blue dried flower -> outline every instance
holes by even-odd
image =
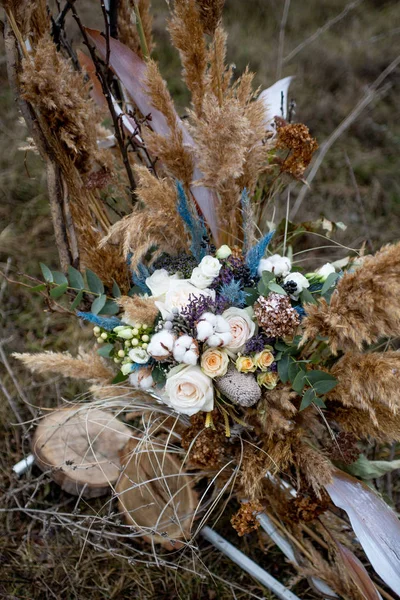
[[[259,264],[265,253],[270,242],[274,235],[275,231],[272,231],[267,234],[254,246],[250,249],[246,255],[246,263],[249,268],[252,277],[256,277]]]
[[[229,305],[234,306],[241,308],[246,305],[246,295],[242,288],[242,282],[232,279],[229,283],[225,283],[220,286],[219,293],[220,297],[224,299]]]
[[[114,316],[112,317],[102,317],[90,312],[86,312],[78,311],[77,316],[81,318],[98,326],[107,331],[112,331],[116,327],[121,325],[121,320]]]
[[[202,218],[197,215],[193,215],[181,182],[177,181],[176,186],[177,187],[178,199],[177,209],[178,213],[184,222],[191,237],[191,252],[198,262],[207,254],[207,245],[206,241],[208,237],[207,231]]]

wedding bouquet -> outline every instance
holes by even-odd
[[[391,589],[400,593],[400,526],[394,513],[361,479],[373,479],[377,466],[364,455],[369,438],[385,443],[400,439],[398,387],[400,356],[392,339],[400,335],[400,245],[386,246],[373,257],[361,250],[336,262],[315,261],[315,270],[302,272],[295,248],[304,235],[332,236],[344,225],[321,219],[313,223],[273,222],[272,208],[289,182],[301,180],[318,146],[305,125],[293,122],[293,105],[286,107],[290,76],[261,92],[252,90],[253,75],[247,70],[238,78],[226,60],[226,35],[221,24],[222,0],[176,0],[171,8],[170,33],[183,65],[182,75],[192,98],[184,120],[179,117],[158,66],[152,59],[151,17],[147,0],[120,0],[116,15],[103,4],[104,33],[83,26],[75,3],[69,3],[52,25],[43,0],[36,0],[26,9],[5,1],[7,17],[6,38],[10,76],[35,147],[46,161],[51,208],[62,271],[42,265],[43,280],[31,289],[43,296],[50,310],[73,315],[92,325],[96,349],[82,348],[77,356],[51,352],[17,355],[32,371],[59,373],[91,382],[92,401],[76,404],[35,434],[33,449],[41,468],[51,467],[54,478],[68,490],[90,498],[111,488],[136,536],[168,548],[188,545],[202,526],[231,494],[243,503],[231,520],[240,536],[260,526],[259,513],[270,515],[283,535],[296,540],[296,568],[322,593],[357,599],[380,597],[372,577],[353,553],[360,550],[335,505],[344,510],[374,569]],[[72,49],[64,29],[65,16],[70,10],[86,43],[86,53]],[[57,435],[64,459],[45,451],[57,428],[66,428],[72,419],[67,435]],[[67,460],[65,452],[71,435],[79,435],[87,445]],[[158,509],[149,513],[137,487],[149,487],[149,502]],[[86,427],[92,413],[98,455]],[[112,436],[107,451],[100,447],[104,426]],[[94,482],[81,474],[90,467],[100,478]],[[195,485],[206,476],[206,491],[199,492]],[[99,456],[107,456],[107,478]],[[167,498],[159,491],[167,485]]]

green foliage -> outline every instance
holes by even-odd
[[[346,471],[351,474],[357,477],[367,481],[380,477],[397,469],[400,469],[400,460],[386,461],[369,461],[365,455],[361,454],[357,461],[350,465],[346,465]]]

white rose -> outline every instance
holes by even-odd
[[[191,276],[189,281],[195,286],[200,289],[204,289],[209,287],[212,283],[214,279],[213,277],[207,277],[203,272],[199,266],[193,269]]]
[[[139,347],[136,347],[129,351],[129,358],[134,362],[139,364],[143,364],[147,363],[150,357],[147,351],[143,348]]]
[[[284,280],[284,284],[290,282],[294,282],[296,285],[296,289],[291,295],[291,299],[297,299],[302,291],[310,286],[310,284],[306,277],[300,273],[294,272],[286,276]]]
[[[179,311],[189,303],[194,297],[198,298],[202,296],[211,297],[214,301],[215,297],[215,290],[204,289],[200,289],[196,287],[187,280],[177,280],[170,282],[170,286],[165,296],[165,301],[156,301],[155,304],[160,311],[164,319],[173,314],[171,310],[175,308]]]
[[[245,344],[254,334],[256,326],[246,310],[234,307],[231,307],[224,312],[222,316],[228,323],[230,327],[230,332],[232,336],[232,340],[226,345],[226,348],[236,354],[242,350]]]
[[[220,270],[222,266],[220,262],[217,258],[212,257],[211,255],[207,255],[200,262],[199,266],[203,274],[208,277],[215,279],[219,274]]]
[[[214,404],[214,393],[212,379],[204,374],[198,366],[189,366],[184,368],[178,367],[172,368],[167,377],[165,389],[166,394],[163,398],[168,405],[178,412],[185,414],[190,416],[200,411],[209,411],[213,410]]]
[[[326,279],[331,273],[335,273],[335,267],[330,263],[326,263],[315,272],[324,279]]]
[[[232,253],[232,251],[230,247],[226,245],[222,245],[216,252],[216,257],[219,259],[223,259],[229,257]]]
[[[147,277],[145,281],[147,286],[150,290],[152,295],[156,297],[163,296],[168,290],[171,284],[171,280],[175,280],[179,278],[177,274],[169,275],[168,271],[164,269],[158,269],[149,277]]]
[[[275,276],[280,276],[284,277],[290,272],[291,266],[291,262],[289,258],[285,257],[276,254],[261,260],[258,269],[258,275],[261,277],[263,271],[268,271],[274,273]]]

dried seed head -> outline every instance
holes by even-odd
[[[296,329],[300,322],[299,315],[291,305],[289,297],[275,293],[270,293],[268,297],[260,296],[254,306],[254,313],[257,319],[259,325],[264,331],[268,337],[282,337],[294,335]]]

